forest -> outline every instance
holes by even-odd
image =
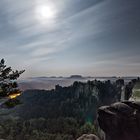
[[[1,130],[0,137],[7,140],[34,140],[32,139],[41,140],[74,140],[83,134],[88,134],[92,133],[98,135],[98,129],[99,127],[96,119],[97,115],[97,108],[103,105],[107,105],[120,100],[122,86],[124,86],[124,80],[120,79],[113,83],[109,82],[111,81],[106,81],[102,82],[97,80],[89,81],[85,83],[79,82],[74,82],[72,86],[67,87],[63,87],[56,85],[55,89],[49,90],[28,90],[24,92],[20,96],[12,100],[19,101],[21,103],[13,108],[12,104],[8,105],[8,109],[11,110],[7,117],[2,116],[2,121],[0,121],[0,128]],[[129,82],[129,93],[132,89]]]

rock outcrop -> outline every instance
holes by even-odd
[[[83,135],[79,138],[76,140],[100,140],[96,135],[92,134],[85,134]]]
[[[140,140],[140,102],[136,102],[124,101],[125,102],[121,102],[115,103],[109,106],[104,106],[100,108],[99,107],[98,116],[98,121],[101,128],[105,133],[106,135],[106,140]]]

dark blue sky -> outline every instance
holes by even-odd
[[[19,69],[26,69],[25,77],[30,76],[48,76],[52,75],[61,76],[59,75],[65,76],[73,74],[78,74],[96,76],[132,76],[140,74],[140,4],[140,0],[25,0],[1,0],[0,5],[0,54],[1,58],[5,58],[8,64]]]

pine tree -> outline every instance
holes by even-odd
[[[5,60],[3,59],[1,59],[0,64],[0,98],[11,96],[17,94],[21,92],[19,88],[18,89],[17,79],[25,70],[18,71],[18,70],[13,71],[11,67],[7,67],[5,64]]]

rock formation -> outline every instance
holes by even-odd
[[[91,134],[87,135],[89,134],[85,134],[83,135],[79,138],[76,140],[100,140],[97,136],[93,134]]]
[[[99,124],[102,130],[105,132],[106,136],[106,140],[140,140],[140,102],[136,102],[124,101],[125,102],[121,102],[115,103],[109,106],[104,106],[100,108],[99,109],[98,114],[98,118]]]

